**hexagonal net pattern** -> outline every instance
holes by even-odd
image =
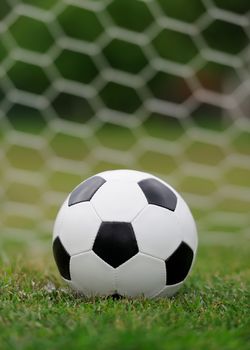
[[[183,194],[193,211],[202,239],[235,242],[241,237],[246,237],[249,225],[250,186],[250,88],[249,1],[195,0],[186,1],[144,0],[21,0],[2,0],[0,15],[0,133],[2,230],[1,237],[32,243],[47,241],[45,237],[50,234],[58,207],[69,191],[88,176],[106,169],[133,168],[154,173],[165,179]]]

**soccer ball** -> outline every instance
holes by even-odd
[[[195,223],[187,204],[175,190],[165,182],[150,174],[131,170],[105,171],[88,179],[75,188],[62,205],[55,222],[53,238],[53,251],[55,260],[62,278],[74,289],[87,297],[98,296],[118,295],[131,297],[144,296],[149,298],[171,296],[181,287],[192,267],[197,247],[197,233]]]

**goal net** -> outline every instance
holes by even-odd
[[[193,211],[199,230],[202,242],[234,243],[249,236],[250,178],[250,29],[250,0],[188,0],[138,0],[2,0],[0,6],[0,96],[1,222],[1,242],[16,242],[46,247],[56,213],[67,193],[82,180],[95,173],[107,169],[130,168],[151,172],[163,178],[181,192]]]

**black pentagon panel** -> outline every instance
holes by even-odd
[[[118,300],[123,299],[123,296],[117,293],[115,293],[112,295],[111,296],[113,300]]]
[[[116,268],[125,262],[138,253],[138,248],[137,243],[133,229],[131,223],[117,222],[103,222],[99,230],[94,243],[93,247],[93,251],[101,258],[107,263],[113,267]]]
[[[168,187],[159,181],[155,179],[151,178],[152,179],[141,180],[138,184],[142,190],[149,204],[151,204],[163,207],[172,211],[174,211],[176,207],[177,203],[177,198],[173,191]]]
[[[194,255],[193,250],[184,242],[182,242],[171,256],[165,261],[167,278],[166,283],[167,285],[171,285],[182,282],[186,277],[191,267]]]
[[[71,194],[68,202],[68,206],[71,206],[75,204],[83,202],[90,201],[93,196],[96,192],[96,191],[107,181],[102,178],[98,176],[95,176],[85,181],[77,187],[75,188]]]
[[[70,271],[70,256],[67,251],[66,251],[59,238],[58,236],[54,241],[53,244],[53,254],[59,271],[62,277],[63,277],[68,280],[71,280]]]

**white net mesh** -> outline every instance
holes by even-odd
[[[9,240],[34,244],[48,241],[56,211],[67,193],[86,177],[108,168],[133,168],[151,172],[164,178],[181,192],[193,210],[203,241],[234,242],[249,235],[250,175],[250,126],[249,119],[250,77],[249,73],[250,59],[250,7],[248,1],[196,0],[189,1],[140,0],[67,0],[61,1],[53,0],[1,0],[0,11],[0,109],[1,171],[2,242]]]

